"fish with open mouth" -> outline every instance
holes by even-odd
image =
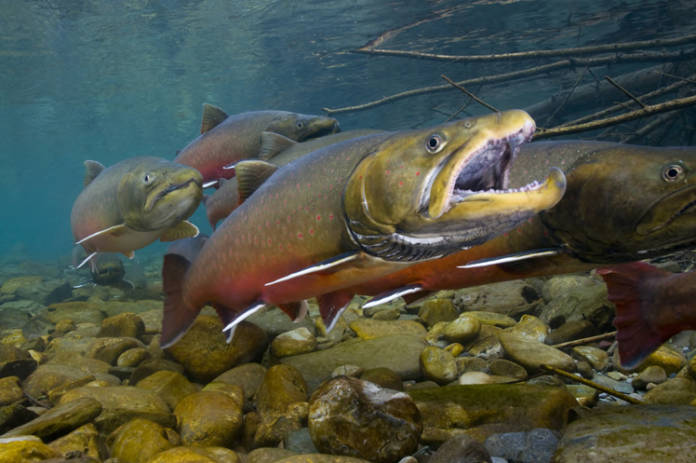
[[[86,161],[85,187],[74,202],[71,214],[71,226],[76,245],[81,245],[89,255],[76,267],[81,268],[98,253],[117,252],[132,258],[135,251],[157,240],[167,241],[196,236],[199,228],[185,220],[191,216],[202,199],[202,175],[195,169],[160,158],[152,157],[135,157],[120,162],[108,168],[95,161]]]
[[[203,175],[204,183],[213,182],[221,178],[230,178],[234,176],[235,170],[224,168],[244,159],[253,158],[268,159],[287,146],[284,139],[300,141],[310,138],[340,131],[338,122],[333,118],[317,115],[308,115],[278,110],[251,111],[229,116],[221,109],[209,104],[204,103],[200,135],[179,151],[174,161],[197,169]]]
[[[514,227],[540,211],[553,206],[564,195],[565,177],[555,168],[543,183],[534,182],[515,190],[505,190],[506,172],[520,145],[529,140],[535,129],[534,121],[523,111],[515,110],[452,122],[428,129],[363,136],[319,149],[277,170],[263,161],[243,161],[234,166],[240,187],[248,191],[253,184],[260,185],[222,224],[208,240],[186,240],[171,245],[163,261],[163,286],[166,293],[161,343],[169,346],[182,336],[205,304],[215,306],[230,340],[239,321],[267,304],[277,304],[294,319],[303,313],[299,301],[371,279],[425,259],[433,259],[486,240]],[[321,315],[329,326],[342,308],[335,301],[320,301]]]
[[[552,142],[534,142],[523,145],[509,172],[512,185],[524,184],[553,165],[561,167],[566,175],[567,187],[563,198],[553,207],[541,212],[513,230],[498,236],[481,245],[456,252],[437,260],[422,262],[393,273],[322,297],[341,299],[357,294],[375,296],[362,307],[379,305],[401,296],[411,300],[432,291],[461,288],[523,278],[591,270],[604,265],[633,261],[664,255],[696,244],[696,182],[692,173],[696,168],[696,147],[656,147],[592,141],[569,140]],[[623,336],[619,327],[619,348],[628,343],[625,352],[640,352],[642,343],[653,345],[654,336]],[[621,360],[631,361],[636,355],[625,353]],[[622,319],[621,308],[617,304],[617,319]]]

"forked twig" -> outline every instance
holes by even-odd
[[[573,374],[563,370],[547,365],[541,365],[541,368],[561,376],[574,380],[618,398],[632,404],[641,404],[644,403],[640,400],[607,387],[595,382]]]

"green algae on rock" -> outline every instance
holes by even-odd
[[[513,385],[495,384],[486,385],[452,385],[436,388],[408,390],[408,394],[414,399],[423,417],[424,436],[435,436],[435,441],[450,437],[460,431],[484,425],[499,424],[507,431],[522,431],[536,428],[563,429],[568,421],[571,409],[577,406],[576,399],[563,387],[554,387],[520,384]]]
[[[123,463],[146,463],[155,455],[179,444],[179,436],[172,430],[150,420],[140,418],[136,418],[120,426],[109,436],[111,455]]]
[[[606,406],[596,408],[570,424],[562,437],[553,459],[554,463],[632,463],[636,462],[647,463],[689,463],[693,461],[696,438],[696,406],[673,406],[641,405],[639,406]]]
[[[13,437],[25,435],[34,435],[38,437],[50,439],[67,433],[90,421],[94,418],[99,415],[102,410],[102,405],[96,400],[88,397],[84,397],[67,403],[64,403],[49,410],[33,420],[9,431],[5,433],[2,437]]]
[[[174,411],[182,441],[186,445],[209,446],[217,446],[230,447],[234,445],[242,426],[242,406],[241,402],[222,392],[208,391],[201,391],[186,396],[179,402]]]
[[[309,431],[316,448],[322,452],[360,457],[373,462],[392,463],[414,452],[417,448],[422,428],[420,413],[412,399],[404,393],[382,388],[372,383],[353,378],[343,376],[329,380],[323,384],[312,394],[308,419]]]

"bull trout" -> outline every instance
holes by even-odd
[[[71,214],[71,227],[76,243],[84,248],[88,255],[77,267],[82,266],[93,258],[97,253],[118,252],[132,258],[135,250],[142,248],[158,239],[168,241],[198,235],[198,228],[185,220],[192,215],[202,198],[202,176],[195,169],[155,157],[137,157],[122,161],[108,168],[95,161],[86,161],[85,187],[74,202]]]
[[[696,272],[672,273],[643,262],[634,262],[601,269],[598,272],[607,284],[609,300],[615,304],[616,316],[613,322],[618,331],[616,336],[621,363],[624,367],[631,368],[638,366],[647,356],[674,335],[682,331],[696,329]]]
[[[457,252],[441,259],[417,264],[387,276],[373,280],[329,296],[335,298],[344,298],[356,293],[375,296],[366,306],[377,305],[401,296],[411,298],[428,291],[459,288],[530,277],[590,270],[601,265],[633,261],[666,254],[696,243],[696,207],[696,178],[691,174],[696,168],[696,147],[654,147],[587,141],[562,141],[558,142],[536,142],[523,145],[510,173],[512,185],[523,182],[553,165],[562,166],[567,178],[566,194],[554,207],[542,212],[514,230],[475,247]]]
[[[458,121],[425,130],[370,135],[333,144],[313,152],[275,171],[249,198],[233,211],[206,242],[188,240],[171,246],[163,261],[163,284],[166,294],[161,342],[165,347],[173,343],[186,331],[205,303],[215,306],[230,340],[237,323],[266,304],[278,304],[293,318],[301,314],[298,301],[370,279],[424,259],[436,258],[485,240],[516,225],[560,200],[566,184],[561,172],[555,169],[543,184],[534,183],[515,190],[506,190],[508,167],[520,145],[531,137],[536,125],[525,112],[516,110]],[[320,311],[329,326],[340,309],[333,301],[324,301]],[[242,161],[236,167],[240,187],[246,183],[246,177],[261,178],[265,175],[247,175],[245,165],[258,165],[259,161]]]
[[[266,159],[285,146],[275,147],[276,135],[280,135],[296,141],[339,131],[338,123],[335,119],[323,116],[307,115],[283,111],[252,111],[229,116],[221,109],[205,103],[204,107],[201,126],[201,135],[192,141],[179,152],[174,161],[195,168],[201,172],[205,182],[234,176],[234,170],[224,169],[227,165],[233,164],[243,159],[259,157]]]
[[[382,132],[380,130],[356,130],[338,133],[315,138],[299,143],[289,139],[284,141],[287,147],[272,157],[272,163],[276,166],[282,166],[302,156],[325,146],[361,136]],[[242,202],[239,197],[238,184],[235,178],[222,180],[219,187],[212,195],[204,197],[204,201],[207,217],[213,229],[218,222],[226,217]],[[278,146],[278,140],[275,145]]]

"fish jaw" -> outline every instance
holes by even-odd
[[[198,206],[203,197],[202,186],[203,176],[195,169],[174,163],[166,162],[161,167],[150,169],[145,172],[137,171],[131,175],[125,176],[119,186],[118,197],[119,206],[126,225],[136,231],[149,231],[164,230],[173,226],[191,216]],[[152,179],[148,184],[145,180],[148,176]]]
[[[529,140],[536,128],[533,120],[525,111],[514,110],[455,122],[427,130],[394,135],[359,164],[348,183],[344,195],[344,206],[353,238],[370,254],[389,260],[415,261],[438,257],[481,242],[513,228],[531,216],[556,204],[565,191],[565,177],[556,169],[542,185],[535,182],[515,190],[507,190],[508,170],[521,144]]]
[[[286,136],[293,140],[302,141],[307,139],[340,132],[340,127],[338,121],[334,118],[324,116],[289,113],[282,113],[285,115],[279,118],[268,126],[266,130]]]

